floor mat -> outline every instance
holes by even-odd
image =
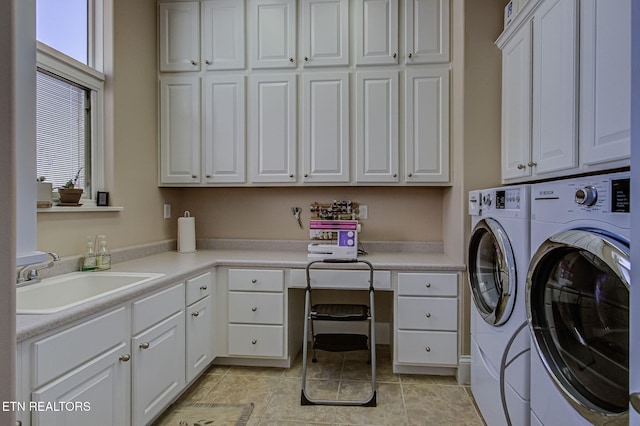
[[[246,426],[255,404],[210,403],[182,402],[177,403],[154,424],[156,426],[190,426],[227,425]]]

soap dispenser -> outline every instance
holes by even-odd
[[[111,255],[109,250],[107,247],[107,243],[105,235],[99,235],[98,239],[100,247],[99,247],[97,255],[97,270],[107,270],[111,268]]]
[[[92,237],[87,237],[87,241],[86,245],[87,249],[83,262],[81,270],[84,271],[92,271],[96,270],[97,266],[97,260],[96,255],[93,248],[93,241]]]

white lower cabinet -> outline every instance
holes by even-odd
[[[186,284],[186,301],[187,305],[185,318],[186,326],[186,383],[190,382],[212,362],[214,354],[214,319],[212,298],[214,293],[213,276],[212,272],[208,272],[188,280]]]
[[[395,363],[401,364],[456,367],[458,363],[458,279],[456,273],[398,273],[398,286],[395,307],[396,341]]]

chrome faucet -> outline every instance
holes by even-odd
[[[60,257],[56,253],[52,252],[47,252],[47,255],[51,257],[52,260],[47,263],[28,264],[19,269],[17,273],[17,283],[20,284],[28,282],[33,283],[41,282],[37,272],[43,269],[51,268],[54,266],[54,262],[60,260]]]

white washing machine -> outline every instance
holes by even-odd
[[[469,192],[469,213],[472,218],[472,232],[468,247],[468,265],[469,281],[473,302],[471,310],[471,390],[482,414],[488,426],[507,425],[528,425],[530,417],[529,396],[529,356],[530,338],[526,328],[525,289],[527,268],[530,257],[529,209],[530,195],[528,184]]]
[[[531,338],[531,425],[628,425],[629,352],[630,220],[630,172],[620,172],[537,184],[531,187],[531,260],[527,278],[526,304]]]

